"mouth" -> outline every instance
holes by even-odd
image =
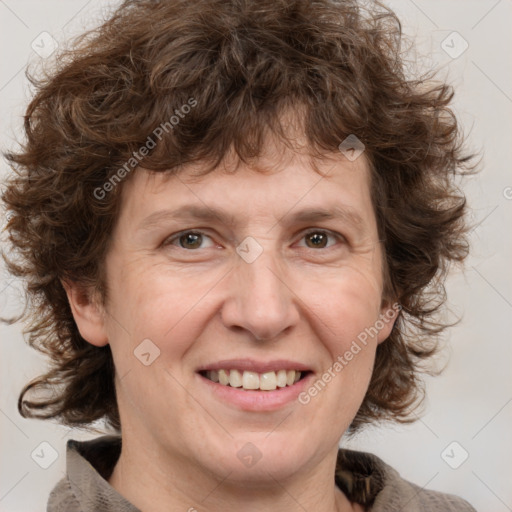
[[[274,391],[292,386],[304,379],[313,372],[309,370],[295,370],[283,369],[261,372],[233,368],[229,369],[222,368],[217,370],[199,370],[199,374],[210,381],[227,387],[236,388],[246,391]]]
[[[199,379],[198,383],[213,400],[218,403],[240,411],[266,413],[279,410],[284,407],[291,407],[297,402],[299,394],[310,385],[314,378],[315,373],[311,367],[296,361],[282,359],[264,362],[246,358],[224,360],[198,368],[195,372]]]

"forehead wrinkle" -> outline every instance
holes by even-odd
[[[138,230],[148,230],[156,226],[162,222],[173,220],[185,220],[218,221],[231,228],[241,224],[242,220],[246,222],[247,216],[240,220],[240,216],[228,212],[222,209],[213,209],[206,206],[198,205],[185,205],[175,210],[160,210],[146,217],[140,224]],[[314,222],[322,220],[326,220],[339,219],[354,226],[361,231],[365,226],[364,219],[354,209],[339,205],[335,205],[328,208],[316,207],[312,207],[306,208],[294,213],[288,213],[284,215],[278,220],[278,224],[283,225],[294,223]]]

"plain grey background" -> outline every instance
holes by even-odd
[[[512,9],[512,0],[473,1],[447,0],[396,0],[387,2],[401,18],[405,34],[415,39],[417,47],[416,63],[420,67],[441,66],[440,78],[455,86],[454,108],[469,136],[468,143],[483,154],[482,172],[464,183],[475,226],[471,234],[472,253],[463,270],[455,270],[447,283],[451,315],[462,316],[462,322],[447,333],[443,362],[448,364],[443,376],[426,379],[428,399],[422,416],[413,425],[372,427],[343,445],[375,453],[397,469],[402,476],[421,486],[461,495],[479,511],[494,512],[512,511],[512,444],[510,433],[512,414],[512,286],[511,257],[512,177],[510,170],[512,139],[512,69],[510,61]],[[44,512],[49,491],[65,473],[65,440],[96,437],[47,422],[23,419],[17,412],[17,399],[21,386],[44,370],[44,358],[24,344],[21,325],[1,326],[0,438],[0,512]],[[19,137],[23,113],[29,97],[29,88],[23,72],[28,62],[37,63],[56,45],[96,24],[117,2],[93,0],[0,0],[0,142],[2,150],[10,148]],[[3,272],[0,287],[0,314],[13,312],[19,302],[18,284]],[[6,163],[1,162],[0,177],[9,172]]]

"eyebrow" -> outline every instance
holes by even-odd
[[[185,205],[175,210],[160,210],[151,214],[142,221],[138,226],[138,230],[149,230],[163,222],[173,220],[189,220],[216,221],[230,227],[236,226],[237,222],[236,216],[221,209],[212,209],[205,206],[189,205]],[[363,228],[365,223],[361,215],[351,208],[334,205],[329,208],[306,208],[297,212],[285,214],[277,223],[282,225],[288,223],[313,222],[323,220],[341,220],[350,224],[359,229]]]

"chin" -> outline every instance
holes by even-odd
[[[286,457],[284,458],[268,456],[264,459],[262,458],[251,466],[246,466],[242,464],[237,460],[228,465],[223,472],[222,477],[229,475],[226,479],[246,489],[259,489],[268,488],[269,484],[275,486],[276,480],[280,482],[284,481],[296,474],[299,467],[296,462]]]
[[[220,473],[223,479],[227,474],[229,481],[244,485],[243,487],[256,488],[267,485],[271,481],[274,485],[276,480],[285,480],[293,475],[315,455],[315,450],[311,451],[313,443],[291,442],[290,435],[268,432],[248,433],[240,436],[225,445],[215,463],[203,461],[208,468],[216,473]]]

